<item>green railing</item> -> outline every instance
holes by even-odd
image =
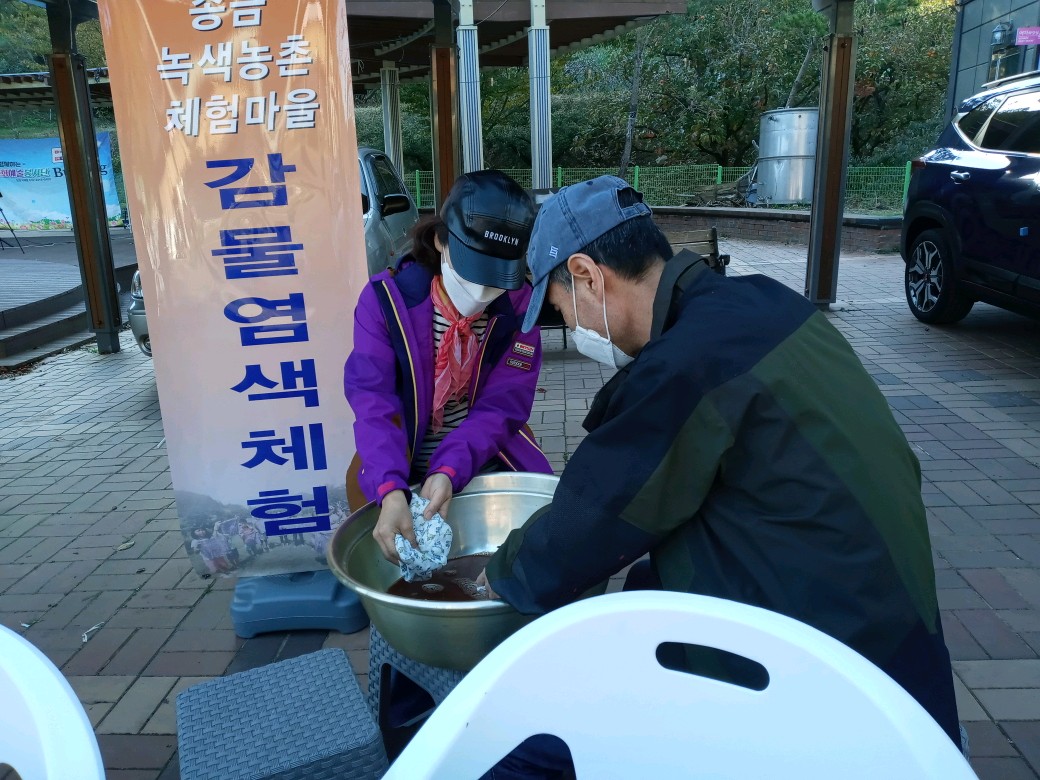
[[[908,179],[909,167],[850,167],[847,173],[845,211],[901,211]]]
[[[750,171],[751,167],[724,167],[712,164],[662,167],[630,166],[625,179],[644,194],[647,203],[653,206],[680,206],[700,203],[723,202],[734,193],[736,182]],[[847,211],[900,211],[909,181],[910,166],[896,167],[850,167],[847,176],[845,207]],[[406,178],[419,207],[434,205],[434,177],[432,171],[416,171]],[[559,168],[554,171],[554,186],[560,187],[606,174],[616,175],[617,168]],[[505,172],[526,188],[531,188],[531,171],[527,169],[506,169]]]

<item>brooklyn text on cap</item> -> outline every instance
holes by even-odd
[[[619,225],[631,219],[653,213],[642,200],[642,195],[621,178],[614,176],[602,176],[591,180],[564,187],[542,204],[533,229],[527,260],[532,276],[534,291],[522,328],[523,332],[529,332],[536,324],[544,302],[549,276],[555,268],[581,249]],[[637,203],[622,208],[617,194],[630,188],[637,197]]]
[[[465,174],[457,179],[441,208],[441,216],[449,230],[449,247],[452,266],[462,278],[472,283],[507,290],[522,288],[526,273],[526,252],[535,215],[534,203],[520,185],[500,171],[487,170]]]

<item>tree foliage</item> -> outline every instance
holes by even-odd
[[[40,73],[49,70],[49,57],[52,49],[46,13],[44,9],[16,0],[0,0],[0,73]],[[18,109],[0,110],[0,131],[6,137],[48,137],[57,134],[57,119],[54,109]],[[106,62],[100,26],[96,19],[80,24],[75,31],[76,49],[84,58],[88,68],[105,66]],[[96,129],[111,130],[115,125],[110,107],[94,107]]]
[[[710,0],[690,0],[688,14],[658,21],[650,34],[646,68],[645,120],[654,140],[658,163],[713,162],[727,167],[748,164],[755,158],[754,145],[762,112],[783,106],[809,46],[814,46],[826,30],[823,17],[812,11],[809,0],[732,0],[724,5]],[[802,83],[806,94],[813,97],[819,86],[819,64]]]
[[[0,73],[22,73],[43,72],[48,70],[48,56],[52,50],[46,13],[44,9],[16,0],[0,0]],[[77,51],[83,55],[88,68],[103,67],[106,63],[100,27],[98,20],[90,20],[79,25],[76,29],[75,39]]]
[[[7,73],[42,72],[48,69],[47,56],[50,50],[49,35],[45,10],[17,0],[0,0],[0,72]]]
[[[919,154],[934,142],[944,121],[944,106],[950,68],[952,32],[955,18],[952,6],[944,0],[878,0],[857,3],[856,28],[858,43],[851,150],[852,159],[867,165],[898,165]]]
[[[662,165],[713,162],[727,167],[753,163],[762,112],[787,106],[818,106],[820,74],[828,28],[823,16],[813,11],[810,0],[689,0],[687,13],[657,20],[648,27],[633,163]],[[857,66],[851,155],[855,164],[900,164],[933,142],[941,128],[950,61],[954,15],[949,0],[860,0],[856,5]],[[556,117],[567,113],[567,103],[580,108],[559,124],[566,127],[564,156],[584,158],[580,164],[609,166],[620,160],[624,134],[624,102],[631,83],[635,35],[572,54],[562,69],[564,78],[554,82],[554,140],[559,130]],[[797,76],[808,54],[808,66],[800,83]]]

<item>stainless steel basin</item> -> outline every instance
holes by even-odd
[[[389,595],[385,590],[401,576],[399,568],[385,560],[371,534],[379,514],[379,507],[371,503],[351,515],[334,534],[327,550],[328,563],[338,579],[357,593],[373,624],[392,647],[410,658],[434,666],[468,671],[499,643],[530,620],[502,601],[428,602]],[[559,479],[551,475],[509,472],[478,476],[451,501],[447,519],[454,532],[450,557],[495,551],[511,530],[520,526],[538,509],[550,502]]]

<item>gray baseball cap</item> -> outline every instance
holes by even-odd
[[[618,193],[632,188],[627,182],[617,176],[601,176],[593,179],[564,187],[542,204],[535,221],[527,255],[527,264],[531,274],[534,290],[522,327],[523,332],[529,332],[535,327],[543,306],[550,275],[556,267],[567,261],[569,257],[622,223],[637,217],[652,214],[651,210],[642,200],[642,195],[633,189],[638,198],[638,202],[624,208],[619,205]]]

